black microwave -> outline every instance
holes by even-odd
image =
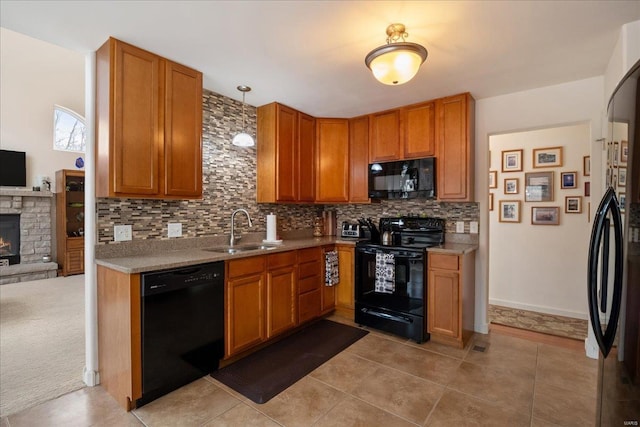
[[[368,196],[373,199],[409,199],[413,198],[436,199],[436,187],[435,158],[426,158],[409,160],[370,164],[368,172]]]

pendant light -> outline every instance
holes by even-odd
[[[235,135],[232,141],[232,145],[243,147],[251,147],[255,145],[254,140],[252,136],[245,132],[245,96],[246,92],[252,91],[250,87],[244,85],[240,85],[236,89],[242,92],[242,132]]]
[[[427,57],[428,53],[425,47],[415,43],[405,42],[405,38],[408,37],[403,24],[397,23],[388,26],[386,30],[387,36],[387,44],[379,47],[373,50],[366,56],[365,61],[366,66],[372,71],[375,78],[383,84],[392,85],[399,85],[407,82],[413,78],[417,73],[420,67]]]

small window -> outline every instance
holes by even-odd
[[[77,152],[85,152],[85,140],[86,130],[84,118],[71,110],[61,106],[55,105],[54,108],[54,150]]]

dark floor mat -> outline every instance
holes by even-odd
[[[266,402],[284,390],[350,345],[366,335],[369,331],[323,319],[311,325],[296,333],[211,374],[212,377],[242,394],[253,401],[260,404]]]

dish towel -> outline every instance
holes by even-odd
[[[375,288],[375,292],[382,293],[395,293],[395,259],[394,254],[389,254],[381,252],[377,252],[376,255]]]
[[[325,253],[325,286],[333,286],[339,284],[340,279],[339,274],[338,255],[337,251],[329,251]]]

